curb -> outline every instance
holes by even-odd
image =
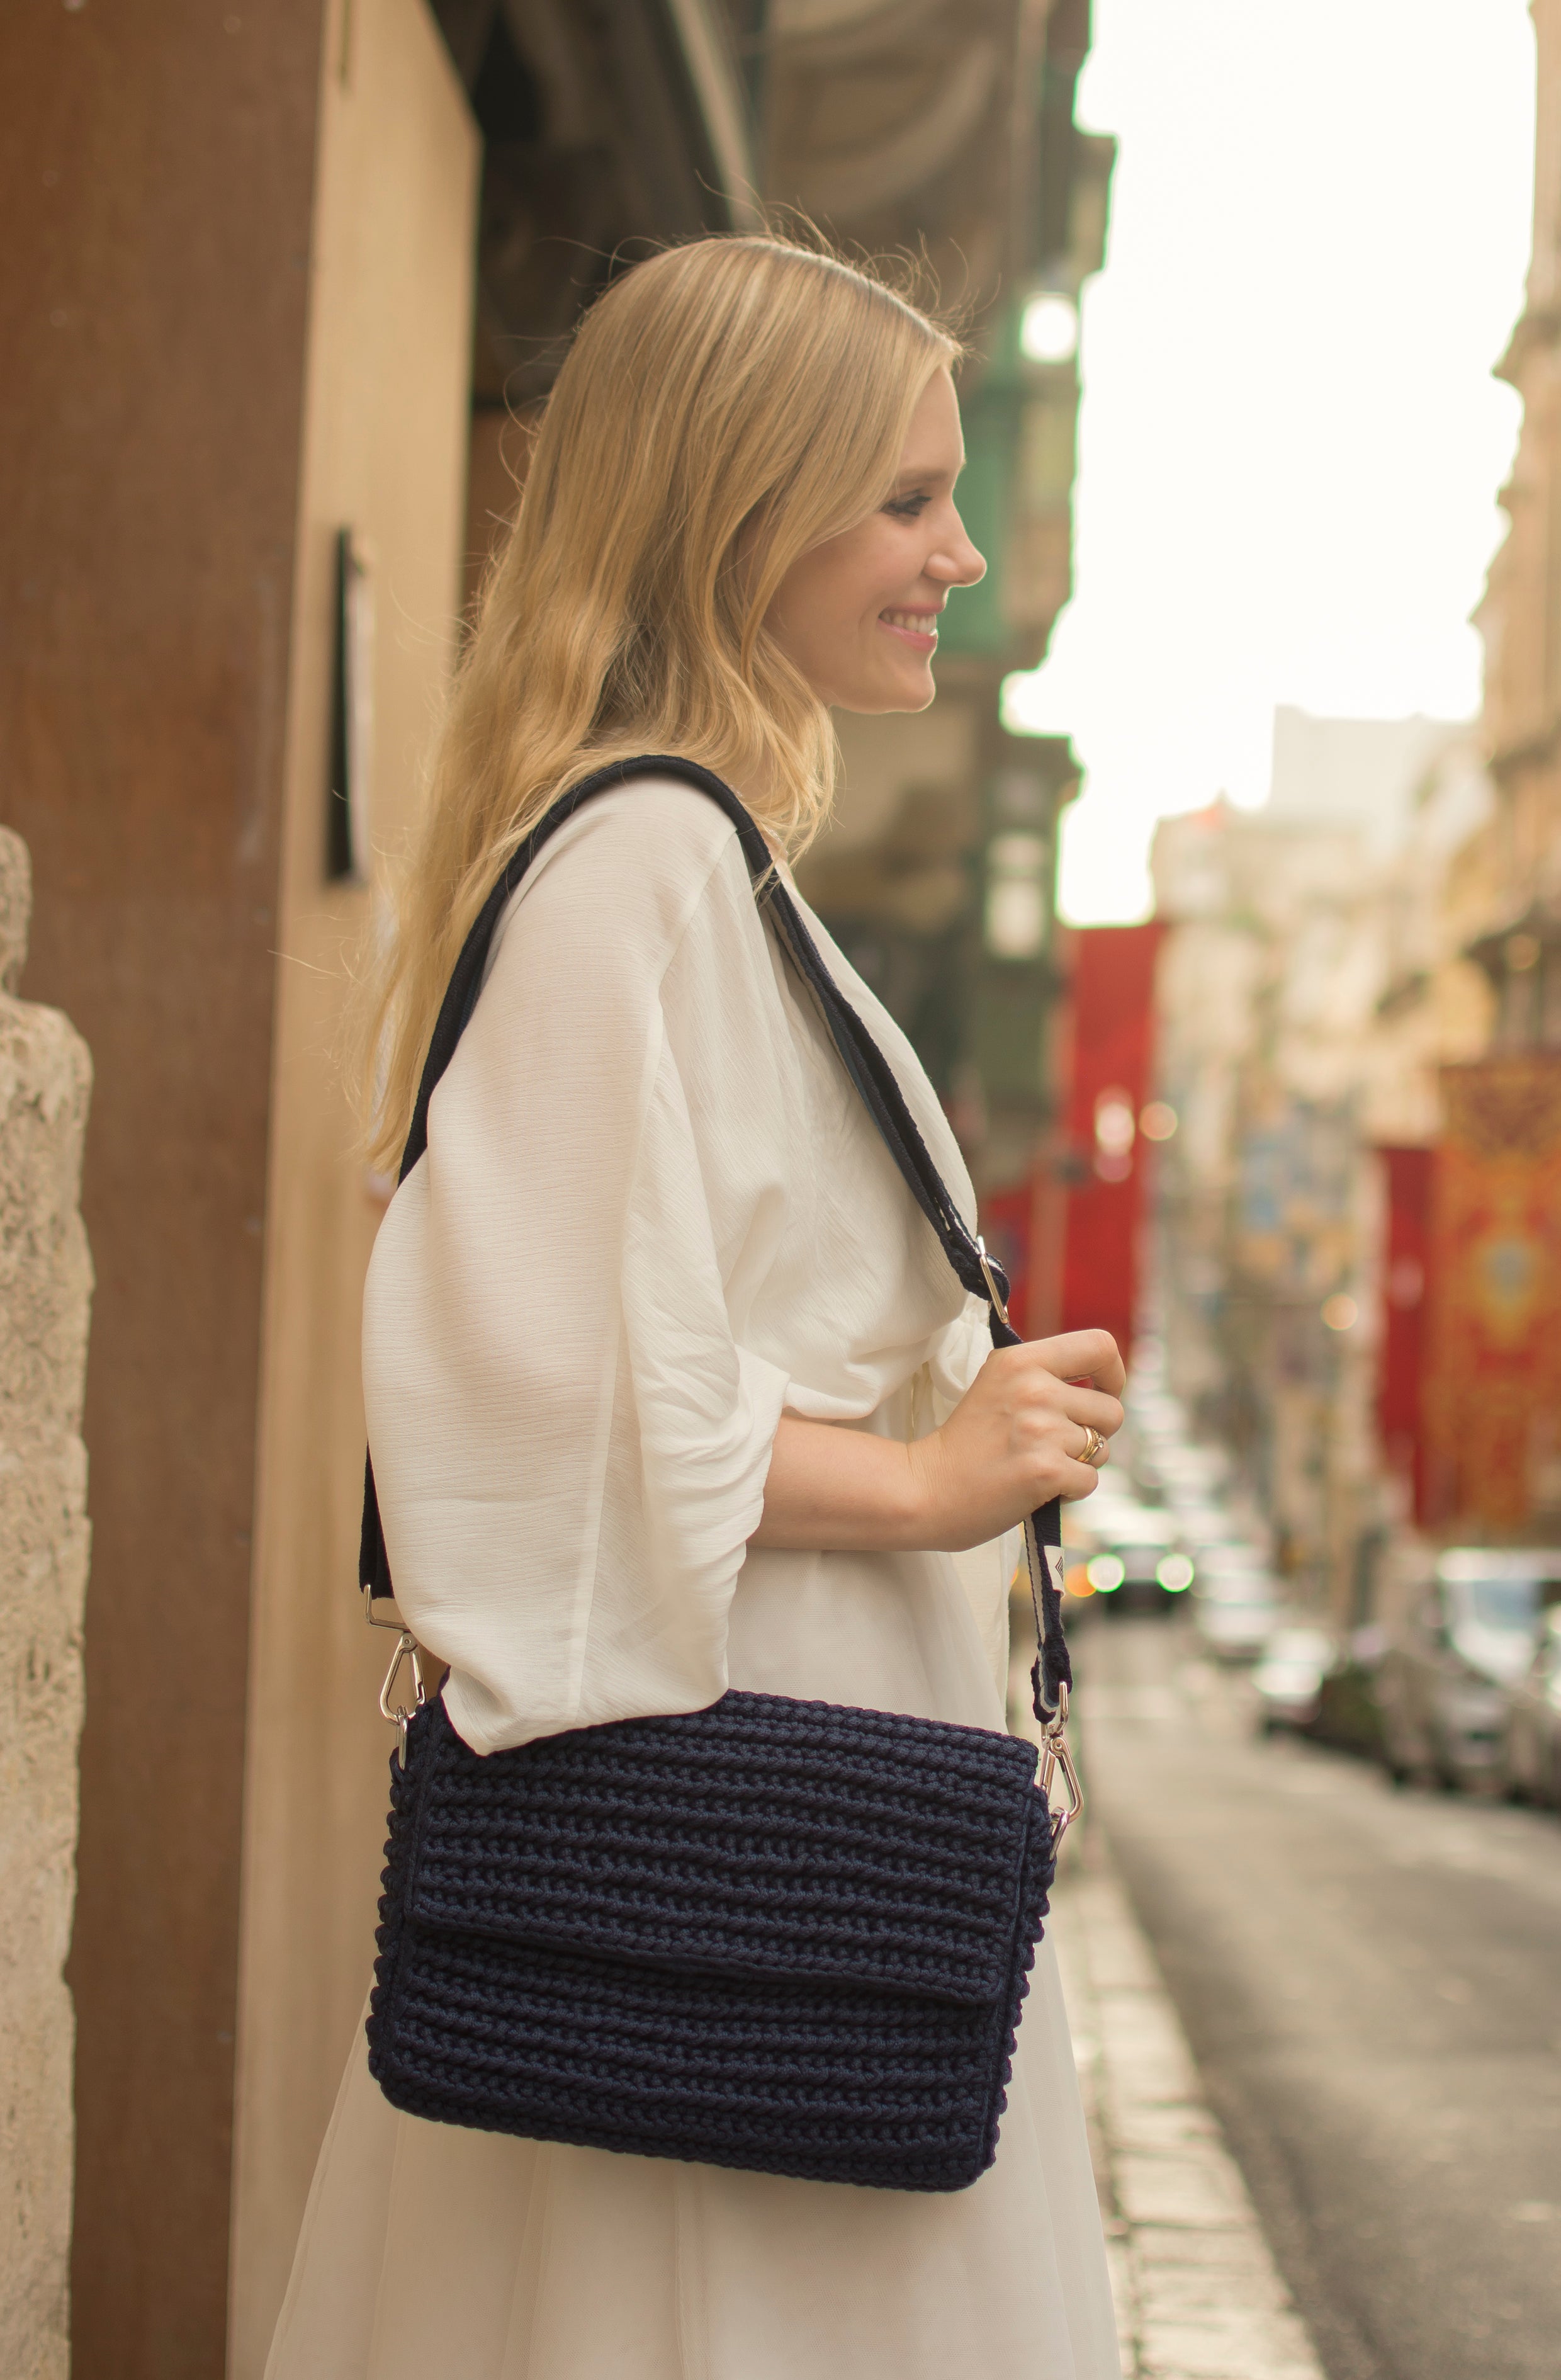
[[[1203,2097],[1190,2048],[1153,1956],[1096,1829],[1064,1861],[1052,1904],[1061,1918],[1054,1936],[1071,2022],[1105,2227],[1125,2380],[1325,2380],[1323,2368],[1274,2261],[1240,2174]]]

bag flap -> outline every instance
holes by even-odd
[[[469,1751],[436,1703],[412,1725],[407,1783],[417,1814],[406,1912],[421,1925],[641,1963],[867,1988],[974,2006],[997,2001],[1009,1975],[1027,1828],[1046,1809],[1035,1785],[1035,1747],[991,1731],[780,1697],[732,1693],[706,1711],[584,1729],[484,1757]]]

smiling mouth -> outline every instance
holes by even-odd
[[[938,643],[938,610],[909,610],[887,608],[878,614],[879,623],[919,650],[932,651]]]

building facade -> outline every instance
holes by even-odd
[[[1445,1116],[1444,1069],[1476,1058],[1488,1030],[1489,996],[1481,972],[1462,953],[1468,888],[1461,857],[1492,806],[1476,735],[1435,722],[1329,722],[1279,715],[1273,796],[1263,811],[1241,813],[1223,805],[1160,826],[1154,851],[1156,911],[1168,929],[1157,978],[1158,1090],[1177,1126],[1157,1154],[1156,1279],[1173,1384],[1229,1444],[1274,1528],[1279,1559],[1299,1590],[1346,1621],[1364,1609],[1375,1548],[1387,1531],[1423,1516],[1427,1473],[1423,1390],[1432,1275],[1431,1183]]]
[[[1476,617],[1486,647],[1482,732],[1495,799],[1491,813],[1458,856],[1459,952],[1486,985],[1484,1031],[1478,1051],[1446,1068],[1440,1087],[1445,1122],[1427,1193],[1429,1262],[1422,1386],[1422,1519],[1439,1532],[1555,1539],[1561,1529],[1561,1378],[1555,1367],[1557,1166],[1561,1154],[1561,10],[1553,0],[1532,0],[1538,74],[1533,247],[1523,310],[1499,370],[1522,397],[1523,419],[1513,472],[1501,499],[1509,525]]]
[[[1161,826],[1153,853],[1157,914],[1167,927],[1158,982],[1158,1091],[1178,1124],[1159,1151],[1157,1282],[1171,1384],[1230,1448],[1258,1503],[1271,1517],[1280,1565],[1301,1593],[1325,1598],[1340,1499],[1339,1462],[1370,1425],[1369,1354],[1358,1326],[1364,1174],[1356,1113],[1358,1037],[1372,1007],[1372,928],[1360,839],[1348,830],[1290,825],[1219,808]]]
[[[1492,1045],[1503,1050],[1561,1048],[1561,8],[1555,0],[1531,0],[1537,43],[1538,99],[1533,248],[1523,311],[1498,370],[1522,397],[1523,418],[1516,463],[1501,501],[1510,524],[1476,616],[1485,645],[1484,733],[1497,800],[1495,813],[1469,857],[1479,875],[1483,913],[1469,948],[1489,976],[1495,998]]]

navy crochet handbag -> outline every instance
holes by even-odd
[[[1004,1733],[768,1694],[729,1692],[707,1710],[584,1728],[482,1757],[471,1753],[424,1691],[414,1637],[401,1628],[381,1706],[399,1724],[369,2035],[369,2069],[394,2107],[423,2118],[528,2137],[818,2180],[922,2192],[964,2188],[993,2162],[1018,2026],[1063,1830],[1080,1805],[1064,1739],[1071,1670],[1061,1626],[1059,1507],[1051,1503],[1024,1526],[1039,1647],[1032,1682],[1043,1752]],[[400,1178],[426,1149],[429,1100],[471,1014],[497,918],[542,842],[595,793],[645,775],[678,776],[709,795],[734,823],[762,907],[962,1286],[987,1300],[995,1344],[1017,1343],[1005,1314],[1006,1282],[953,1206],[885,1059],[828,973],[753,820],[720,780],[683,759],[651,755],[589,776],[557,802],[506,867],[466,942],[437,1020]],[[370,1468],[367,1472],[360,1577],[371,1621],[399,1626]],[[414,1683],[410,1707],[395,1701],[404,1664]],[[1054,1815],[1047,1795],[1059,1772],[1068,1796]]]

